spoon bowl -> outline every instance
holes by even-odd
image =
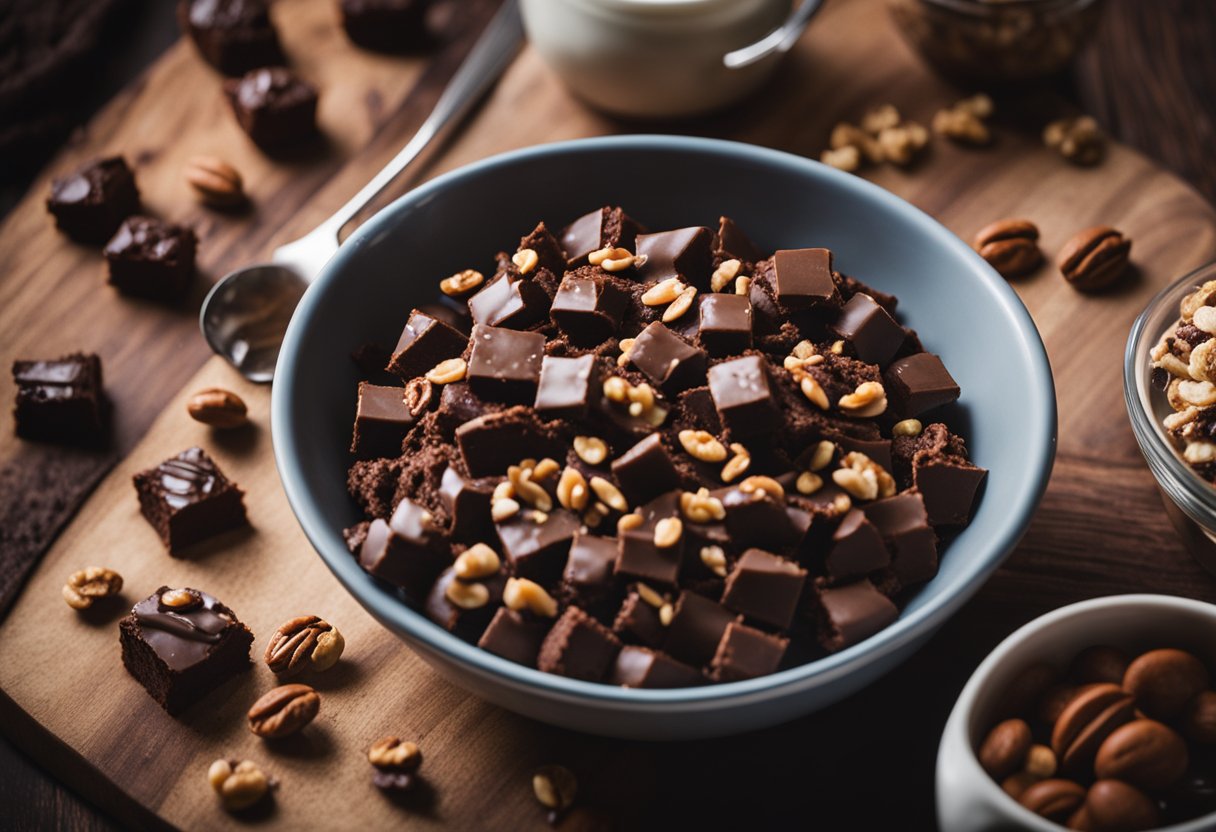
[[[272,379],[280,347],[290,319],[309,282],[299,271],[283,264],[267,263],[241,268],[227,275],[213,286],[204,301],[200,315],[201,328],[212,350],[223,356],[246,377],[255,382],[265,383]]]

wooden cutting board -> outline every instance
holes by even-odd
[[[0,231],[0,359],[66,350],[99,333],[119,411],[153,407],[164,412],[102,484],[33,575],[0,629],[0,704],[7,733],[64,779],[129,824],[221,829],[244,824],[222,813],[204,777],[216,757],[253,758],[282,783],[259,824],[287,829],[382,827],[397,823],[491,829],[543,826],[543,814],[530,795],[529,774],[537,764],[561,761],[580,775],[580,807],[562,828],[777,825],[794,819],[867,828],[924,828],[932,823],[932,767],[941,726],[965,678],[995,642],[1029,618],[1072,600],[1117,592],[1156,591],[1216,601],[1216,583],[1182,550],[1126,424],[1120,377],[1123,343],[1132,320],[1158,287],[1216,255],[1216,213],[1182,182],[1118,145],[1097,169],[1073,169],[1042,148],[1036,135],[1056,101],[1040,98],[1003,109],[995,147],[970,151],[939,142],[914,169],[876,168],[866,176],[925,209],[965,238],[994,218],[1025,215],[1039,223],[1049,257],[1077,228],[1114,224],[1134,239],[1135,279],[1107,296],[1081,297],[1048,266],[1015,285],[1040,326],[1052,362],[1060,404],[1060,454],[1048,493],[1028,535],[1005,566],[914,660],[848,701],[787,726],[726,740],[667,745],[602,740],[553,729],[494,708],[449,685],[370,619],[329,574],[294,523],[274,470],[268,425],[268,390],[248,385],[216,358],[190,378],[184,356],[200,355],[197,335],[168,312],[119,299],[98,285],[99,258],[55,236],[39,206],[44,180]],[[399,147],[418,118],[408,92],[425,67],[422,59],[379,59],[352,50],[336,30],[328,0],[293,0],[279,15],[288,50],[323,89],[321,116],[330,144],[318,157],[271,163],[246,146],[217,99],[214,78],[181,43],[97,119],[88,136],[54,167],[106,150],[123,151],[140,162],[139,179],[151,205],[166,215],[198,222],[207,277],[260,256],[321,220]],[[439,172],[496,152],[545,141],[641,129],[723,136],[816,156],[833,124],[888,100],[922,123],[961,94],[927,73],[898,37],[877,0],[829,4],[771,87],[743,107],[692,123],[638,126],[596,116],[569,97],[532,51],[524,51],[483,110],[427,173]],[[178,720],[166,716],[120,666],[116,623],[124,606],[82,617],[64,606],[59,590],[70,571],[104,563],[126,576],[126,606],[164,583],[204,587],[232,606],[256,634],[255,656],[278,623],[297,614],[318,613],[341,628],[349,645],[340,666],[315,681],[324,702],[317,722],[294,741],[269,746],[246,731],[244,711],[275,680],[261,663]],[[223,537],[189,560],[170,559],[138,512],[130,474],[194,444],[202,444],[247,492],[252,530]],[[176,172],[187,155],[206,149],[232,158],[254,184],[255,213],[234,219],[189,208]],[[409,807],[392,804],[373,789],[364,753],[371,741],[391,732],[420,742],[429,789]],[[234,389],[250,404],[253,426],[233,434],[214,434],[185,417],[184,402],[191,391],[214,384]],[[16,453],[8,437],[0,439],[0,459]]]

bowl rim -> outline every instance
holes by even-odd
[[[875,184],[807,158],[777,150],[725,140],[696,137],[638,134],[578,139],[531,146],[482,159],[436,177],[395,200],[358,228],[333,256],[300,301],[286,333],[272,390],[271,425],[276,465],[291,508],[311,544],[342,584],[368,612],[396,633],[421,642],[427,654],[439,653],[466,671],[518,690],[581,703],[592,701],[640,711],[679,709],[708,710],[727,700],[738,703],[816,686],[876,662],[936,628],[970,598],[1020,541],[1044,493],[1055,460],[1057,417],[1053,377],[1042,339],[1030,315],[1010,285],[957,236],[920,209]],[[766,676],[742,681],[668,690],[633,689],[566,678],[514,663],[457,638],[406,605],[398,596],[362,570],[345,546],[331,547],[334,531],[324,524],[307,490],[298,452],[308,447],[288,416],[288,404],[294,397],[294,362],[307,320],[316,314],[322,287],[343,271],[344,262],[366,242],[390,231],[398,213],[408,206],[424,203],[443,188],[497,169],[554,155],[593,154],[606,151],[661,151],[729,157],[763,167],[785,169],[826,179],[837,187],[861,192],[864,196],[906,216],[926,237],[972,262],[1021,337],[1013,347],[1031,364],[1034,384],[1024,392],[1036,417],[1025,426],[1035,475],[1028,479],[1018,499],[1007,507],[1004,532],[984,542],[989,555],[938,589],[935,598],[866,640],[834,654]]]
[[[1088,599],[1052,610],[1029,621],[1011,633],[992,649],[971,675],[957,699],[944,728],[935,769],[935,783],[940,782],[942,766],[949,757],[948,741],[958,740],[966,751],[963,760],[970,774],[982,779],[983,796],[1012,814],[1014,819],[1025,828],[1049,832],[1061,830],[1062,826],[1035,814],[1008,794],[982,769],[974,746],[968,736],[968,725],[979,702],[979,690],[993,673],[1004,664],[1009,654],[1020,644],[1044,631],[1065,626],[1071,621],[1113,608],[1125,607],[1145,611],[1164,609],[1192,611],[1216,620],[1216,605],[1201,600],[1155,593],[1133,593]],[[1180,832],[1195,832],[1208,827],[1197,823],[1215,818],[1216,813],[1208,813],[1197,818],[1160,828]]]

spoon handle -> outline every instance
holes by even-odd
[[[446,87],[432,111],[411,139],[393,159],[332,216],[309,234],[307,238],[322,238],[329,248],[325,259],[336,249],[340,230],[400,175],[448,124],[463,118],[489,89],[510,64],[518,52],[524,36],[517,0],[505,0]],[[310,280],[317,273],[314,269],[307,276]],[[323,261],[316,263],[318,271]]]
[[[801,5],[787,20],[784,24],[771,32],[759,41],[726,54],[722,61],[727,68],[738,69],[755,63],[775,52],[785,53],[796,43],[811,19],[821,7],[823,0],[802,0]]]

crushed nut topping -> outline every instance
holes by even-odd
[[[785,500],[785,492],[781,484],[771,477],[755,475],[747,478],[740,483],[739,490],[746,494],[756,494],[763,498],[770,498],[780,502]]]
[[[512,262],[517,267],[519,274],[524,275],[528,274],[534,270],[539,262],[539,257],[536,251],[530,248],[526,248],[518,251],[512,256]]]
[[[643,304],[650,307],[655,307],[671,303],[683,292],[686,287],[684,283],[674,276],[658,282],[643,293],[640,298]]]
[[[727,448],[711,434],[703,430],[683,430],[678,433],[678,439],[682,446],[689,455],[702,462],[713,463],[724,461],[727,456]]]
[[[666,599],[651,587],[643,582],[636,583],[636,590],[640,598],[648,604],[656,608],[660,608],[666,603]]]
[[[697,288],[689,286],[681,291],[679,295],[668,307],[664,312],[662,316],[662,322],[669,323],[676,320],[683,316],[691,307],[693,301],[697,294]]]
[[[479,271],[472,269],[466,269],[443,279],[440,283],[440,289],[446,296],[459,297],[470,293],[484,282],[484,275]]]
[[[710,285],[712,292],[721,292],[739,275],[742,265],[740,261],[736,259],[729,259],[722,262],[715,270],[711,276]]]
[[[808,467],[813,472],[819,471],[827,467],[832,461],[836,452],[836,444],[827,440],[821,440],[816,446]]]
[[[467,364],[463,358],[451,358],[441,362],[425,374],[425,379],[434,384],[448,384],[461,381],[465,377],[467,370]]]
[[[473,581],[492,576],[499,571],[501,564],[500,556],[487,544],[478,542],[460,554],[456,559],[453,566],[455,578],[466,581]]]
[[[510,609],[516,611],[528,611],[539,616],[550,618],[556,617],[558,606],[556,600],[541,586],[533,581],[523,578],[509,578],[503,592],[503,603]]]
[[[590,479],[590,486],[595,495],[612,509],[621,512],[626,512],[630,509],[627,502],[621,491],[612,483],[606,479],[597,476]]]
[[[725,519],[725,510],[721,500],[712,496],[707,488],[700,488],[696,493],[688,492],[682,492],[679,499],[681,512],[685,518],[694,523],[702,524],[719,521]]]
[[[607,457],[608,451],[607,444],[600,438],[588,436],[576,436],[573,441],[573,447],[578,457],[588,465],[598,465],[604,462]]]
[[[659,520],[656,524],[654,534],[654,545],[659,548],[669,548],[675,546],[683,536],[683,525],[680,519],[675,517],[667,517]]]
[[[714,573],[720,577],[726,577],[727,573],[727,561],[725,551],[721,546],[713,545],[702,547],[699,554],[702,563]]]
[[[795,487],[799,493],[807,496],[812,495],[821,489],[823,485],[823,479],[817,474],[810,471],[805,471],[800,474],[796,480]]]
[[[914,418],[910,418],[899,421],[892,427],[892,436],[912,437],[919,436],[923,430],[923,426],[921,422]]]
[[[730,449],[735,455],[726,463],[721,472],[721,477],[724,482],[728,483],[745,473],[750,466],[751,460],[750,454],[744,446],[738,443],[732,443]]]
[[[854,393],[843,396],[838,403],[841,410],[852,416],[863,418],[871,418],[884,412],[887,407],[887,399],[882,383],[870,381],[859,384]]]
[[[479,609],[489,603],[490,595],[488,588],[483,583],[469,583],[459,580],[452,580],[447,586],[444,593],[446,599],[455,606],[466,610]]]

